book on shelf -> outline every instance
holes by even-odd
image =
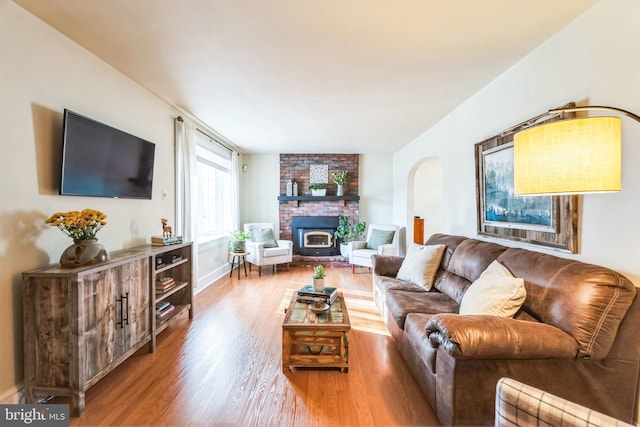
[[[169,305],[169,307],[168,307],[162,311],[156,313],[156,314],[158,318],[162,318],[166,316],[175,310],[175,306],[173,305]]]
[[[164,300],[165,301],[160,301],[156,302],[156,311],[158,312],[166,309],[172,304],[168,301]]]
[[[156,315],[160,315],[164,313],[169,310],[171,310],[173,306],[169,301],[165,300],[161,301],[156,302]]]
[[[326,287],[321,291],[316,291],[312,285],[306,285],[298,291],[297,300],[304,303],[320,303],[324,302],[330,304],[332,304],[336,299],[338,295],[337,289],[333,287]]]
[[[176,281],[173,278],[169,277],[164,277],[156,280],[155,291],[156,294],[160,294],[165,292],[169,290],[177,285]]]
[[[175,282],[174,284],[167,287],[160,288],[156,288],[155,291],[155,295],[161,295],[169,291],[177,286],[177,285]]]
[[[160,246],[176,244],[180,244],[183,241],[182,236],[174,236],[170,237],[158,236],[152,236],[151,239],[151,244],[153,245]]]

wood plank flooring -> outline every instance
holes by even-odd
[[[327,268],[327,285],[338,287],[344,293],[352,324],[349,340],[349,373],[341,373],[337,370],[295,370],[284,374],[281,367],[281,327],[285,309],[294,291],[310,281],[312,268],[292,267],[289,271],[265,269],[259,278],[255,268],[248,278],[234,276],[220,280],[196,296],[196,314],[194,320],[182,319],[158,336],[157,350],[153,355],[141,350],[86,392],[86,413],[70,422],[72,426],[127,425],[148,426],[361,426],[440,425],[399,353],[372,301],[371,278],[368,269],[358,269],[353,275],[350,268]]]

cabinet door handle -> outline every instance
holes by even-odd
[[[124,295],[122,295],[115,301],[119,302],[120,312],[120,320],[115,323],[121,327],[119,328],[124,328],[124,324],[129,325],[129,308],[128,299],[129,295],[128,292]],[[125,312],[125,307],[124,305],[126,299],[126,315]]]
[[[123,299],[126,299],[126,315],[123,319],[123,321],[127,326],[129,323],[129,304],[128,297],[129,299],[129,294],[127,291]]]

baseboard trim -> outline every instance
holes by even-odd
[[[211,285],[222,278],[228,275],[230,271],[230,264],[225,264],[218,268],[197,281],[197,285],[194,291],[194,295],[204,290]]]
[[[21,383],[11,388],[0,395],[0,403],[5,404],[25,404],[24,393],[24,385],[25,384]]]

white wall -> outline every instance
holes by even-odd
[[[272,223],[279,229],[279,203],[277,198],[280,193],[280,177],[279,173],[280,163],[279,154],[243,154],[240,160],[241,165],[247,165],[247,170],[241,173],[241,193],[240,204],[241,208],[240,221],[241,227],[244,223],[253,222],[265,222]]]
[[[408,178],[413,183],[413,199],[409,196],[408,212],[410,216],[418,216],[424,219],[424,237],[423,241],[429,236],[440,231],[443,226],[442,203],[443,197],[442,174],[443,176],[442,163],[440,159],[431,157],[423,160],[415,166],[415,171],[412,180],[411,173]],[[407,227],[411,236],[413,236],[413,229],[412,222],[408,221]],[[411,202],[413,202],[413,208],[411,208]]]
[[[414,213],[407,210],[407,192],[405,188],[411,168],[424,157],[440,157],[443,163],[443,218],[442,231],[476,237],[476,210],[474,144],[551,108],[573,101],[583,104],[617,106],[640,114],[640,2],[633,0],[603,0],[456,109],[394,156],[394,217],[407,223]],[[619,270],[640,286],[640,229],[637,218],[640,207],[640,169],[636,166],[640,158],[640,123],[623,118],[623,192],[584,196],[582,202],[580,235],[581,249],[579,254],[555,253]],[[549,251],[539,247],[529,247],[536,250]],[[506,245],[517,245],[503,240]]]
[[[393,207],[393,179],[392,160],[391,156],[384,154],[362,154],[360,157],[360,176],[359,181],[360,203],[360,219],[368,223],[381,224],[387,224],[392,223]]]
[[[91,208],[99,209],[106,214],[108,224],[98,234],[99,241],[112,251],[147,243],[150,236],[161,232],[160,217],[167,217],[173,225],[174,216],[173,108],[8,0],[0,0],[0,110],[2,161],[0,172],[0,320],[0,402],[10,401],[23,379],[22,324],[22,271],[57,263],[61,253],[72,241],[58,230],[43,223],[53,212]],[[153,200],[130,200],[59,196],[57,187],[61,148],[62,114],[65,107],[156,143]],[[166,190],[168,195],[163,201],[162,190]]]

